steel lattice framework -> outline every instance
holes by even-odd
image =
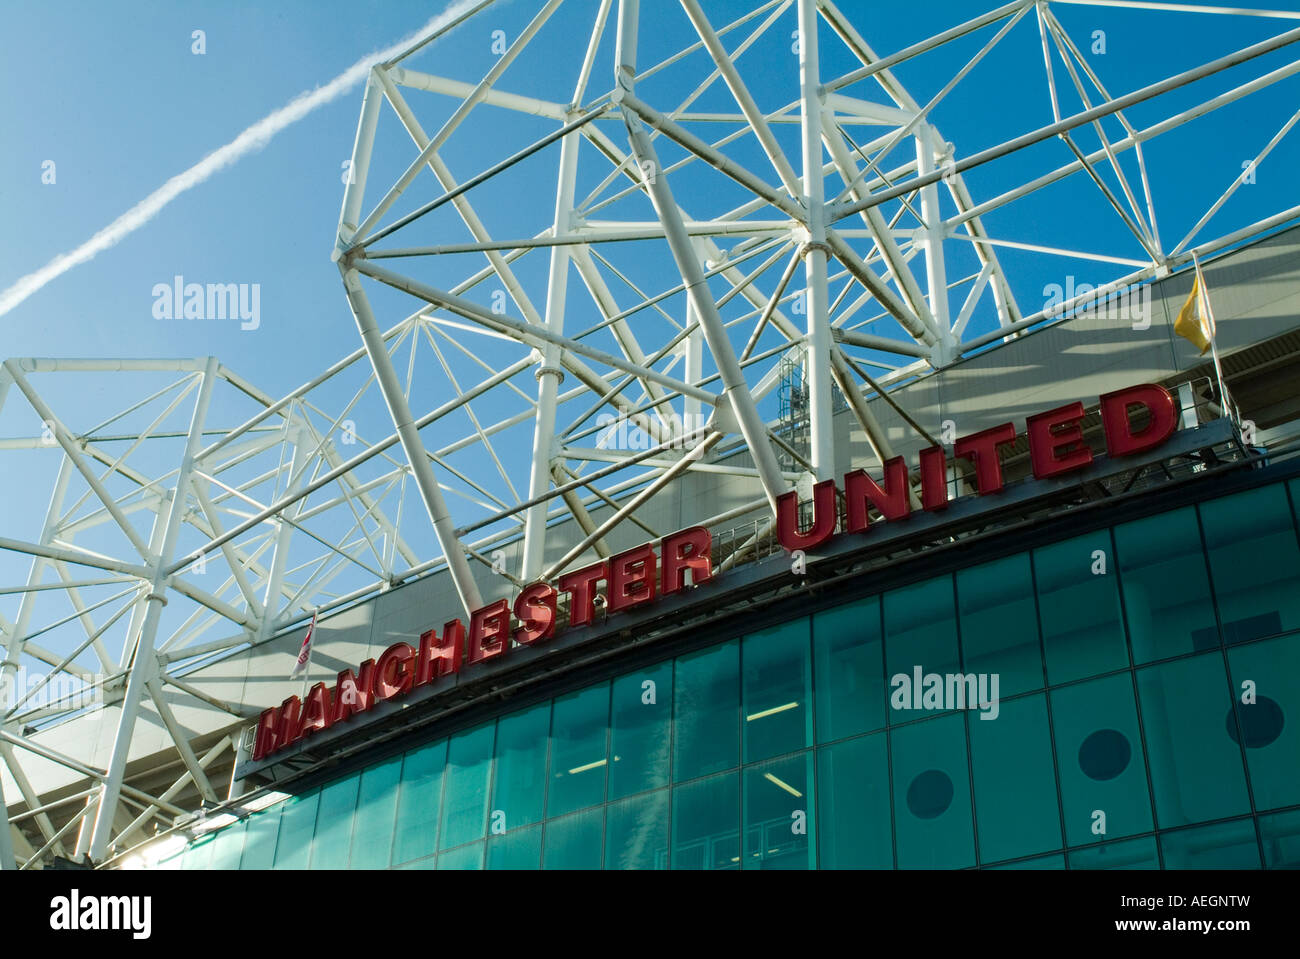
[[[494,1],[464,4],[452,24],[369,73],[334,252],[363,346],[283,398],[267,396],[218,361],[8,359],[0,370],[0,404],[26,402],[41,427],[36,435],[0,441],[12,465],[20,455],[57,457],[57,472],[38,536],[0,539],[0,549],[31,557],[27,577],[0,590],[18,603],[12,618],[0,616],[6,678],[31,665],[70,685],[63,696],[5,705],[0,752],[24,803],[18,860],[32,866],[50,852],[101,861],[201,802],[225,799],[206,774],[261,705],[213,698],[184,680],[192,668],[445,565],[467,612],[483,604],[472,564],[492,565],[491,545],[522,538],[520,568],[495,571],[516,584],[556,577],[591,556],[620,526],[655,535],[636,511],[689,471],[738,475],[756,483],[762,498],[702,523],[763,509],[801,481],[829,479],[851,465],[875,468],[895,454],[870,401],[899,385],[1062,316],[1084,301],[1023,310],[999,252],[1083,259],[1113,272],[1094,297],[1144,282],[1300,215],[1296,205],[1222,237],[1203,230],[1239,187],[1236,179],[1178,244],[1160,238],[1145,148],[1153,139],[1300,73],[1295,57],[1141,128],[1129,121],[1133,107],[1264,56],[1293,54],[1297,28],[1118,96],[1109,89],[1053,10],[1068,4],[1161,9],[1167,17],[1300,20],[1300,13],[1104,0],[1017,0],[883,58],[870,48],[852,17],[830,0],[768,0],[728,23],[716,22],[698,0],[640,6],[636,0],[595,0],[575,57],[554,60],[571,93],[563,103],[511,85],[511,65],[537,46],[567,49],[547,28],[574,0],[546,0],[476,83],[414,69],[429,42],[486,21]],[[966,155],[942,137],[932,117],[1013,31],[1036,31],[1052,122]],[[1065,181],[1111,212],[1118,232],[1114,248],[1090,255],[1036,234],[1000,235],[990,227],[1003,211]],[[34,739],[31,730],[82,715],[87,691],[119,710],[108,766],[95,769]],[[127,782],[127,759],[142,708],[156,711],[184,772],[156,796]],[[97,422],[67,423],[39,383],[109,371],[132,398]],[[1061,159],[993,196],[973,197],[967,176],[1043,144],[1053,144]],[[910,96],[897,74],[966,38],[980,42],[974,56],[935,65],[949,78],[924,104]],[[795,445],[773,412],[775,392],[793,367],[806,387],[808,442]],[[231,734],[197,753],[175,710],[194,700],[230,715]],[[85,787],[48,807],[23,770],[32,756],[73,770]],[[838,462],[832,416],[841,402],[867,440],[874,463]],[[483,111],[516,136],[462,143]],[[507,215],[518,192],[545,199],[545,221]],[[792,49],[784,64],[745,55],[777,34]],[[649,29],[675,52],[648,63],[638,52]],[[1260,163],[1300,118],[1297,112],[1254,152]],[[633,450],[613,438],[629,427],[646,439]],[[847,56],[855,66],[832,77],[820,65]],[[0,860],[13,863],[9,830],[1,831]],[[789,85],[786,102],[759,105],[780,85]],[[394,118],[406,144],[378,134]],[[509,222],[507,238],[488,232],[492,218]],[[375,314],[399,310],[386,330]]]

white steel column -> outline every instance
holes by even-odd
[[[563,377],[560,346],[550,340],[541,349],[541,365],[536,374],[539,384],[528,499],[537,499],[548,491],[551,477],[550,465],[554,440],[558,389]],[[562,138],[553,233],[560,235],[571,231],[580,132],[575,131]],[[548,284],[545,323],[547,331],[559,335],[563,332],[571,248],[559,245],[552,247]],[[544,558],[547,502],[539,501],[528,510],[525,516],[521,579],[530,583],[541,570]]]
[[[691,302],[688,298],[686,316],[687,327],[689,331],[683,342],[684,369],[682,378],[690,385],[697,385],[702,376],[703,342],[697,314]],[[681,434],[684,435],[703,426],[702,405],[699,399],[686,395],[683,399],[684,418],[681,427]]]
[[[922,215],[925,225],[920,231],[924,247],[931,311],[940,336],[931,361],[936,368],[949,364],[955,357],[950,318],[945,264],[942,244],[946,228],[939,203],[938,183],[932,182],[920,188]],[[923,177],[935,171],[935,153],[937,130],[927,122],[921,121],[916,132],[916,146],[918,162],[918,175]]]
[[[381,333],[363,290],[357,269],[345,260],[340,266],[348,299],[379,385],[447,563],[449,571],[467,616],[483,605],[480,592],[471,572],[465,553],[455,533],[455,528],[427,454],[414,423],[414,419]]]
[[[809,238],[805,254],[807,344],[806,357],[811,445],[810,458],[818,481],[835,477],[834,438],[832,416],[831,335],[829,325],[822,131],[822,107],[819,94],[818,15],[815,0],[799,0],[801,115],[803,178]]]
[[[108,848],[141,699],[147,685],[157,668],[154,643],[165,597],[167,579],[166,570],[172,559],[186,508],[186,491],[201,444],[206,416],[217,377],[218,361],[209,356],[191,421],[183,459],[177,474],[175,487],[163,530],[163,540],[158,554],[149,558],[152,571],[148,607],[134,654],[111,756],[99,800],[89,853],[93,861],[102,861]]]
[[[703,335],[718,368],[724,395],[753,458],[771,508],[775,512],[777,499],[788,487],[728,336],[727,331],[710,292],[695,250],[667,181],[664,169],[638,115],[624,107],[623,112],[633,154],[641,167],[649,196],[665,232],[665,237],[699,319]],[[638,0],[620,0],[619,32],[616,47],[616,88],[610,96],[617,107],[635,88]]]

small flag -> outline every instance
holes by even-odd
[[[1208,297],[1198,265],[1192,290],[1187,300],[1180,310],[1174,326],[1174,331],[1197,347],[1202,355],[1210,348],[1214,333],[1213,319],[1208,307]]]
[[[316,623],[317,614],[313,613],[312,619],[303,641],[295,664],[290,676],[291,681],[306,671],[310,658],[312,642]]]

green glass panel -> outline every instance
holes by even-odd
[[[439,817],[442,797],[443,775],[447,750],[447,740],[441,740],[409,751],[403,757],[392,862],[397,865],[432,855],[436,851]]]
[[[1253,819],[1161,833],[1160,842],[1166,869],[1261,869],[1260,852]]]
[[[1045,697],[1041,694],[1003,702],[994,718],[985,720],[976,712],[968,717],[977,821],[977,831],[981,861],[988,862],[1017,858],[1062,847],[1062,835]]]
[[[897,859],[899,868],[963,868],[975,863],[964,714],[951,714],[895,728],[892,732],[893,791],[897,840]]]
[[[1259,831],[1264,857],[1265,867],[1269,869],[1300,869],[1300,809],[1259,817]]]
[[[1094,843],[1106,837],[1121,837],[1149,831],[1152,827],[1151,806],[1130,672],[1053,690],[1049,696],[1067,841],[1070,846]]]
[[[615,799],[667,785],[669,778],[672,727],[673,679],[673,663],[669,661],[614,679],[612,686],[611,750],[613,758],[609,773],[609,798]]]
[[[442,824],[439,844],[441,849],[448,849],[485,836],[488,811],[488,790],[495,729],[495,723],[488,723],[449,738],[442,810]],[[439,868],[444,868],[440,857]]]
[[[1225,720],[1231,715],[1232,704],[1221,651],[1217,651],[1140,670],[1137,675],[1143,726],[1155,796],[1158,825],[1163,828],[1218,819],[1250,812],[1240,748],[1230,735]]]
[[[816,869],[815,816],[815,798],[812,794],[813,757],[811,751],[747,767],[743,770],[743,821],[745,841],[742,857],[742,869]]]
[[[274,869],[306,869],[308,865],[320,791],[314,791],[308,795],[291,798],[285,802],[280,822],[274,860]]]
[[[206,836],[196,841],[189,846],[181,857],[181,868],[187,871],[210,870],[216,843],[216,836]]]
[[[1154,836],[1143,838],[1114,842],[1073,850],[1069,854],[1070,869],[1093,870],[1152,870],[1160,868]]]
[[[593,808],[556,819],[548,819],[545,825],[543,856],[543,868],[549,870],[596,870],[601,868],[602,858],[602,842],[604,830],[604,808]]]
[[[886,705],[880,601],[878,596],[860,602],[841,606],[816,614],[812,618],[815,670],[816,734],[818,743],[842,739],[884,727]]]
[[[1022,553],[959,571],[956,575],[957,597],[964,672],[998,676],[999,695],[1005,697],[1044,687],[1044,676],[1029,554]]]
[[[264,870],[273,868],[277,837],[281,815],[284,804],[280,803],[264,811],[255,814],[249,818],[241,860],[239,866],[240,870]]]
[[[735,771],[698,780],[673,789],[672,833],[673,839],[671,867],[675,869],[738,869],[740,861],[739,828],[739,774]]]
[[[1300,628],[1300,552],[1285,489],[1280,483],[1200,504],[1200,510],[1216,600],[1225,641],[1230,644]]]
[[[742,698],[744,762],[749,763],[806,748],[812,744],[811,672],[809,618],[800,617],[792,621],[745,637],[741,649],[743,669]]]
[[[1195,509],[1190,507],[1116,526],[1114,532],[1124,602],[1134,661],[1142,663],[1218,646],[1218,634]]]
[[[740,751],[739,735],[740,713],[739,642],[731,642],[676,659],[674,685],[674,781],[682,781],[739,765]]]
[[[1244,743],[1255,809],[1264,810],[1300,804],[1300,636],[1294,635],[1229,649],[1228,653],[1237,723],[1237,741]],[[1231,731],[1230,720],[1225,716],[1225,727]],[[1252,701],[1243,704],[1243,697]]]
[[[436,870],[437,856],[429,856],[394,867],[399,870]]]
[[[852,739],[818,750],[818,837],[820,845],[820,865],[822,869],[893,868],[889,774],[886,737],[882,733]]]
[[[353,773],[322,787],[312,847],[311,869],[342,869],[347,867],[360,777],[360,773]]]
[[[990,866],[986,868],[994,870],[1065,870],[1065,859],[1064,854],[1057,854],[1043,856],[1030,859]]]
[[[610,701],[610,683],[603,683],[554,700],[552,716],[552,747],[546,817],[551,818],[604,801],[608,765],[608,732]]]
[[[496,762],[491,809],[492,828],[508,830],[538,822],[543,816],[546,787],[546,771],[551,715],[550,701],[502,717],[499,721],[495,746]]]
[[[1129,659],[1119,594],[1118,577],[1109,530],[1101,530],[1035,550],[1033,562],[1048,681],[1055,685],[1093,676],[1129,666]]]
[[[923,718],[924,714],[913,710],[912,697],[894,697],[904,679],[911,684],[917,666],[925,674],[955,674],[960,672],[952,577],[943,576],[883,594],[883,609],[886,661],[891,693],[890,722],[898,723]]]
[[[220,830],[212,845],[212,858],[208,868],[215,870],[234,870],[239,868],[246,834],[246,822],[240,821]]]
[[[667,869],[668,863],[669,792],[665,788],[609,804],[606,810],[606,835],[604,869]]]
[[[536,870],[540,868],[541,854],[542,825],[536,824],[514,830],[506,834],[490,836],[487,843],[487,870]]]
[[[388,867],[393,844],[397,800],[403,757],[399,755],[362,771],[352,839],[350,867],[354,869],[382,869]]]
[[[482,870],[484,866],[484,841],[480,840],[439,854],[437,858],[436,869],[441,870]]]

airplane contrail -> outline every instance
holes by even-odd
[[[262,148],[279,132],[318,108],[340,97],[365,79],[372,66],[398,56],[422,38],[450,23],[474,7],[483,5],[482,0],[459,0],[434,17],[419,30],[387,49],[371,53],[325,84],[299,95],[284,106],[269,114],[183,172],[175,176],[75,249],[57,256],[41,268],[22,277],[0,294],[0,317],[7,313],[28,297],[67,271],[91,259],[149,222],[172,200],[248,154]]]

